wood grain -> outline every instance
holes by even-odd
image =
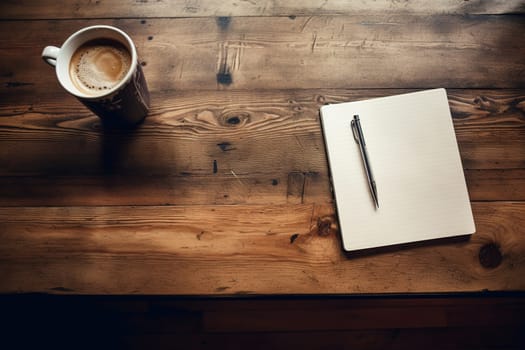
[[[179,175],[134,176],[112,175],[73,175],[69,176],[53,175],[10,177],[0,177],[0,206],[66,206],[129,205],[203,205],[207,204],[222,205],[255,204],[330,203],[334,200],[329,188],[329,178],[326,172],[318,174],[298,172],[282,173],[277,172],[267,174],[261,173],[190,176]],[[525,201],[525,171],[520,169],[494,170],[467,170],[465,174],[471,201]]]
[[[368,294],[510,291],[525,291],[525,214],[525,49],[518,36],[525,31],[523,1],[444,1],[436,4],[420,1],[239,1],[80,1],[62,3],[48,1],[2,1],[0,8],[0,76],[0,293],[205,295],[210,296]],[[471,196],[477,231],[470,239],[434,241],[353,254],[342,252],[319,122],[319,109],[323,104],[358,100],[435,87],[447,88],[463,165]],[[108,128],[59,86],[53,71],[40,60],[44,45],[60,45],[72,32],[92,24],[112,24],[127,31],[135,41],[152,95],[152,114],[135,130]],[[295,336],[307,329],[316,330],[327,343],[340,321],[322,322],[332,315],[324,310],[313,320],[307,312],[291,308],[288,320],[264,321],[272,313],[262,307],[247,315],[243,309],[219,310],[220,306],[205,313],[188,311],[189,324],[181,316],[173,323],[162,321],[167,330],[178,328],[193,335],[181,340],[190,344],[233,339],[224,335],[241,330],[254,336],[267,331],[269,345],[281,342],[285,333]],[[439,336],[441,327],[467,327],[464,316],[470,310],[428,306],[427,313],[399,306],[359,312],[368,329],[376,318],[385,320],[375,331],[383,349],[398,313],[411,316],[397,325],[416,337],[415,344],[424,344],[416,319]],[[492,308],[487,317],[476,317],[478,328],[512,326],[502,334],[516,344],[521,302]],[[347,320],[344,329],[359,329],[354,310],[333,308],[336,318]],[[205,336],[192,334],[203,324],[207,328]],[[143,327],[153,330],[156,326],[146,320]]]
[[[213,161],[217,160],[217,174],[226,176],[243,175],[256,173],[265,174],[300,172],[326,173],[326,162],[319,121],[319,109],[323,104],[363,99],[406,92],[407,90],[299,90],[293,91],[241,92],[188,92],[168,91],[153,95],[153,109],[151,114],[137,130],[103,130],[98,119],[72,99],[63,104],[58,95],[42,101],[35,97],[23,104],[0,105],[1,158],[6,167],[0,170],[2,176],[25,175],[44,175],[107,174],[123,171],[137,174],[184,175],[213,175]],[[463,162],[465,169],[519,169],[525,166],[524,154],[525,96],[522,90],[449,90],[449,99]],[[482,99],[493,101],[489,105],[479,104]],[[149,161],[154,154],[156,162]]]
[[[27,101],[0,105],[0,162],[5,165],[0,169],[0,202],[1,206],[40,205],[143,205],[327,203],[331,201],[328,170],[318,117],[319,109],[323,104],[356,100],[402,93],[410,90],[307,90],[246,92],[186,92],[170,91],[153,94],[154,111],[137,130],[104,130],[98,119],[72,99],[62,103],[61,96],[49,95],[44,99],[27,95]],[[473,200],[523,200],[525,196],[524,174],[525,150],[525,95],[522,90],[453,90],[448,91],[449,99],[470,194]]]
[[[500,0],[487,2],[479,0],[471,1],[455,1],[451,0],[429,3],[423,0],[413,0],[400,2],[387,0],[375,1],[370,0],[355,2],[351,2],[340,0],[335,1],[313,0],[294,1],[272,0],[233,1],[207,0],[177,1],[153,1],[141,0],[132,2],[126,1],[96,1],[84,0],[60,3],[48,0],[31,0],[22,2],[13,1],[9,2],[3,1],[0,7],[0,15],[2,19],[43,19],[72,18],[155,17],[249,16],[287,16],[328,14],[332,15],[349,14],[366,14],[383,13],[387,8],[389,13],[430,14],[492,14],[521,13],[525,12],[523,3],[518,0],[504,1]]]
[[[41,60],[40,55],[45,45],[61,45],[70,34],[85,26],[96,24],[110,24],[121,28],[130,34],[136,44],[150,90],[155,92],[171,90],[266,89],[339,88],[525,88],[525,61],[519,58],[525,57],[525,47],[514,39],[515,33],[525,32],[525,23],[520,16],[485,16],[397,16],[337,16],[283,17],[235,17],[225,24],[213,18],[81,20],[55,21],[0,21],[0,31],[11,34],[0,39],[0,98],[16,93],[44,94],[49,91],[62,92],[52,69]],[[40,33],[36,37],[26,33]]]
[[[342,252],[332,205],[321,207],[312,204],[211,206],[145,206],[10,208],[0,208],[0,273],[3,277],[1,292],[44,292],[86,294],[176,294],[180,295],[243,294],[303,294],[426,292],[500,290],[521,290],[525,287],[523,279],[525,246],[523,232],[525,204],[520,202],[473,203],[477,232],[467,241],[424,244],[406,249],[396,249],[367,256],[346,257]],[[490,244],[495,245],[502,258],[501,263],[493,269],[480,266],[480,250]]]

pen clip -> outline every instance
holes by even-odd
[[[359,144],[360,141],[359,140],[358,134],[357,127],[355,120],[352,120],[350,124],[351,124],[352,133],[354,138],[355,142]]]

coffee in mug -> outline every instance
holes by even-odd
[[[116,41],[108,39],[98,39],[88,42],[79,47],[72,56],[69,66],[69,72],[71,80],[77,89],[88,95],[95,96],[100,96],[115,87],[118,83],[124,79],[131,66],[131,55],[125,46]]]
[[[135,124],[143,120],[149,111],[149,94],[141,66],[138,62],[137,51],[131,39],[127,34],[115,27],[99,25],[85,28],[75,33],[68,38],[61,48],[49,46],[44,49],[42,56],[46,62],[55,67],[59,82],[67,91],[75,96],[85,105],[102,119],[119,124]]]

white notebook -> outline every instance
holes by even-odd
[[[476,231],[453,124],[445,89],[435,89],[406,94],[360,101],[321,106],[321,118],[344,250],[350,251],[446,237],[471,234]],[[370,164],[376,184],[379,208],[375,207],[371,194],[358,143],[354,139],[350,125],[354,115],[359,115]]]

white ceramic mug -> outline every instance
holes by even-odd
[[[139,63],[136,47],[130,37],[120,29],[104,25],[96,25],[84,28],[71,35],[60,48],[53,46],[46,46],[42,53],[42,58],[49,64],[55,68],[57,77],[62,87],[68,92],[73,95],[92,111],[104,120],[110,122],[129,124],[135,124],[141,122],[149,112],[149,93],[142,69]],[[70,77],[70,62],[76,50],[85,43],[96,39],[117,41],[129,51],[131,58],[130,67],[123,79],[110,89],[94,96],[86,93],[77,88]]]

